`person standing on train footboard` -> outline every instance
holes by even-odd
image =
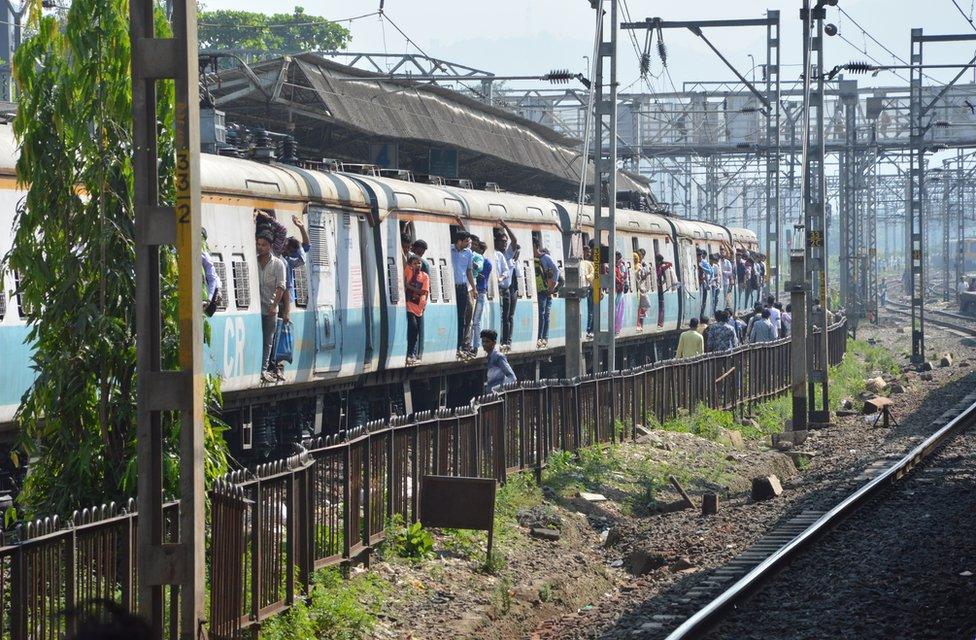
[[[467,231],[459,230],[456,235],[451,251],[451,255],[454,278],[457,318],[457,358],[463,358],[470,357],[471,345],[466,342],[467,326],[467,319],[476,291],[473,270],[473,253],[470,247],[471,237]]]
[[[538,337],[537,346],[541,348],[547,347],[552,299],[556,294],[560,274],[557,264],[550,255],[548,249],[538,244],[535,246],[537,294],[539,313]]]
[[[429,278],[428,274],[423,271],[423,261],[421,257],[411,252],[408,258],[404,274],[406,295],[407,327],[407,353],[406,362],[408,366],[417,364],[421,361],[418,343],[421,335],[422,319],[430,291]]]
[[[503,280],[499,274],[499,286],[502,305],[502,318],[501,351],[506,353],[510,350],[513,337],[515,311],[518,299],[518,282],[521,275],[521,269],[518,263],[520,255],[520,249],[515,234],[503,220],[499,222],[507,235],[507,239],[503,236],[499,236],[496,240],[496,245],[503,255],[507,263],[507,277],[505,281],[508,284],[503,286]]]
[[[256,233],[256,248],[259,271],[259,287],[261,310],[263,345],[261,367],[261,380],[268,383],[276,379],[268,370],[277,321],[278,306],[286,289],[286,269],[283,261],[272,254],[272,243],[275,239],[272,231],[264,227]]]

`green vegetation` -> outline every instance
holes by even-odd
[[[499,486],[496,498],[494,521],[495,542],[504,545],[516,540],[519,536],[517,525],[517,515],[519,511],[541,505],[543,501],[542,490],[530,471],[509,476],[505,485]]]
[[[405,525],[402,515],[396,514],[388,522],[385,535],[384,552],[385,557],[397,557],[420,561],[433,556],[433,536],[429,531],[425,530],[420,522],[415,522],[409,525]]]
[[[743,426],[740,429],[745,437],[752,439],[764,439],[771,434],[782,432],[785,421],[792,418],[792,396],[787,394],[762,403],[754,407],[753,411],[758,427],[754,428]]]
[[[20,96],[14,129],[20,148],[16,178],[29,189],[22,207],[18,208],[11,251],[3,259],[0,270],[22,274],[17,289],[26,315],[36,380],[22,398],[18,413],[20,448],[31,457],[31,467],[17,505],[29,516],[67,514],[75,509],[112,500],[121,501],[136,489],[135,440],[135,346],[132,133],[129,20],[127,0],[74,0],[63,16],[42,16],[40,2],[31,2],[25,29],[30,36],[15,53],[14,74]],[[160,82],[157,100],[161,205],[174,202],[173,82]],[[178,368],[176,265],[172,249],[161,251],[163,314],[162,368]],[[179,422],[167,414],[162,427],[166,440],[163,471],[169,498],[175,497],[179,468],[178,446]],[[208,419],[205,424],[207,447],[206,474],[210,480],[226,471],[226,449],[217,420]],[[213,413],[220,401],[218,385],[212,380],[207,386],[207,404]],[[168,25],[158,10],[155,29],[160,36],[168,35]]]
[[[543,483],[565,499],[580,491],[612,492],[618,494],[617,498],[631,513],[642,513],[657,508],[660,491],[670,485],[669,478],[673,476],[687,488],[712,490],[728,484],[727,463],[721,455],[707,454],[697,463],[682,458],[665,461],[656,460],[634,449],[632,445],[595,445],[578,450],[575,454],[568,452],[557,452],[551,456],[543,477]],[[675,423],[676,429],[693,434],[694,425],[691,417],[680,423]],[[701,428],[708,429],[715,425],[711,424]]]
[[[365,572],[346,580],[337,569],[329,568],[314,574],[309,592],[304,600],[299,599],[290,610],[281,615],[273,617],[262,626],[260,635],[263,640],[317,639],[322,640],[359,640],[371,637],[377,621],[377,615],[390,586],[374,573]]]
[[[860,340],[848,339],[847,344],[847,353],[855,355],[863,359],[866,372],[878,371],[895,375],[900,374],[900,368],[897,362],[889,350],[882,346],[872,345]],[[846,360],[851,356],[848,356],[844,358]]]
[[[265,14],[256,12],[229,10],[201,11],[198,16],[200,49],[227,49],[250,53],[273,55],[280,54],[338,50],[346,47],[351,37],[347,28],[319,16],[306,14],[303,7],[297,6],[292,13]]]

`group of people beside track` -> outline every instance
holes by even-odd
[[[766,298],[765,303],[756,303],[752,311],[745,314],[737,314],[721,309],[715,311],[712,322],[708,317],[692,318],[689,322],[689,328],[680,335],[675,356],[679,358],[695,357],[707,352],[724,352],[744,344],[754,344],[770,342],[790,335],[792,328],[792,312],[791,305],[784,306],[771,295]]]
[[[477,236],[462,229],[453,231],[451,254],[457,327],[456,357],[460,360],[466,360],[477,356],[481,344],[491,275],[495,274],[501,306],[501,337],[498,348],[503,354],[511,349],[515,313],[519,295],[519,280],[523,275],[519,260],[521,248],[511,228],[503,220],[500,227],[493,235],[491,252],[487,243]],[[407,300],[407,365],[418,365],[422,360],[424,311],[430,296],[430,266],[422,257],[428,248],[427,242],[404,234],[401,238],[404,266],[404,282]],[[560,269],[541,240],[533,240],[538,313],[537,347],[544,347],[548,344],[549,324],[552,301],[562,281]]]

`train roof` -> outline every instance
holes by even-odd
[[[289,165],[267,164],[249,160],[201,153],[201,189],[205,192],[233,195],[265,197],[336,204],[363,208],[368,207],[369,201],[359,184],[347,176],[334,173],[303,169]]]

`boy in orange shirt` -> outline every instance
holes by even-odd
[[[420,360],[418,353],[418,341],[421,331],[424,310],[428,300],[430,287],[429,277],[422,269],[422,259],[418,256],[413,254],[408,257],[407,265],[404,271],[408,328],[407,335],[408,343],[406,365],[416,365]]]

